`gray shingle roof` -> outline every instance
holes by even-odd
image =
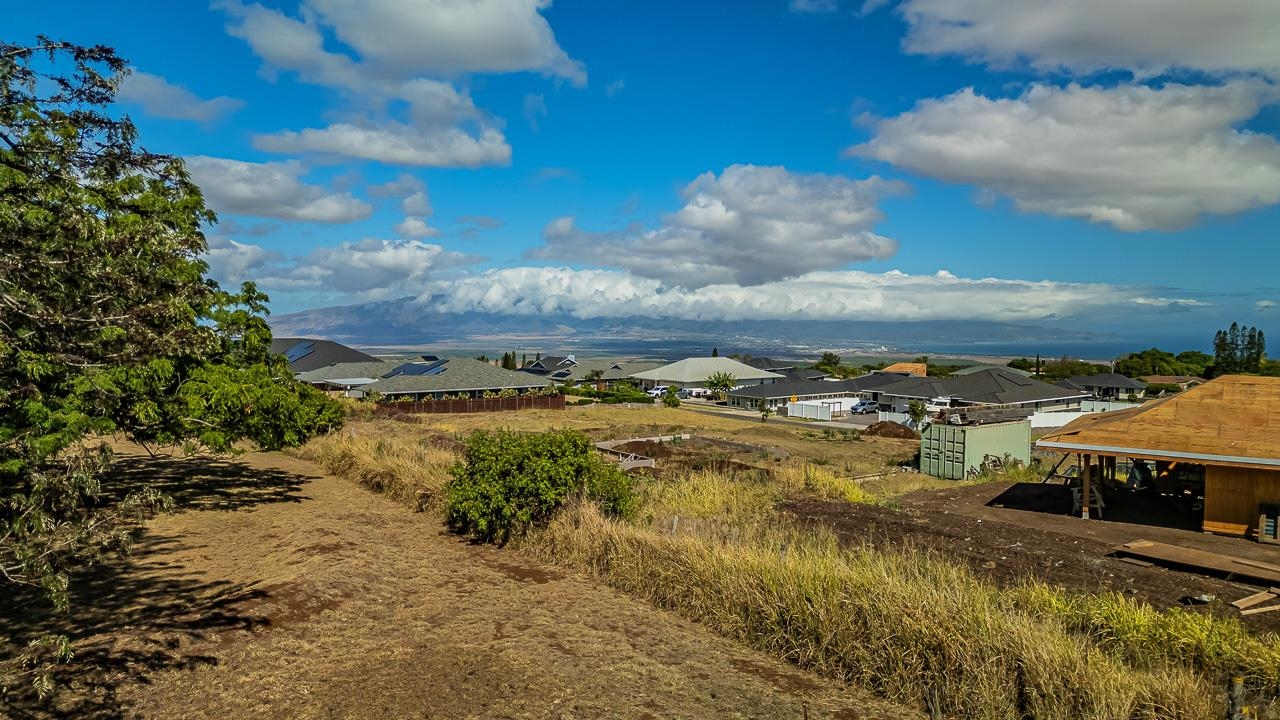
[[[727,357],[700,357],[685,359],[647,371],[635,373],[630,376],[640,380],[686,384],[704,382],[709,376],[718,372],[727,372],[739,380],[752,380],[779,379],[783,377],[777,373],[757,369]]]
[[[913,378],[880,387],[875,390],[884,395],[915,398],[950,397],[962,402],[981,404],[1017,404],[1083,397],[1082,393],[1063,388],[998,368],[994,368],[968,374],[941,379],[927,378]]]
[[[337,363],[310,371],[299,373],[296,378],[302,382],[311,383],[343,379],[366,378],[378,379],[396,366],[392,363],[380,361],[372,362],[351,362]]]
[[[1079,375],[1071,377],[1061,382],[1063,387],[1091,388],[1103,388],[1129,390],[1142,390],[1146,388],[1146,383],[1115,373],[1105,373],[1094,375]]]
[[[1030,377],[1034,374],[1029,371],[1022,370],[1005,366],[995,365],[980,364],[957,369],[950,374],[953,376],[962,375],[966,375],[993,369],[1004,372],[1016,374],[1026,377]]]
[[[544,378],[527,373],[507,370],[470,358],[450,358],[444,361],[443,369],[436,374],[424,375],[410,375],[404,374],[380,379],[370,385],[364,386],[364,390],[383,394],[450,393],[469,391],[500,390],[509,388],[520,389],[545,387],[553,384]]]
[[[322,339],[277,337],[272,339],[270,351],[275,354],[285,355],[294,373],[307,372],[338,363],[365,362],[377,361],[377,358],[336,342]]]
[[[898,375],[879,373],[872,373],[861,377],[838,381],[814,380],[786,382],[743,387],[729,392],[730,397],[741,397],[757,399],[768,399],[787,398],[794,395],[801,399],[806,396],[827,395],[842,393],[856,393],[902,381],[902,377]]]
[[[651,370],[667,364],[659,361],[642,361],[599,359],[580,360],[572,370],[571,379],[579,382],[583,381],[588,374],[595,370],[599,370],[603,373],[602,380],[607,381],[614,381],[629,377],[633,374]]]

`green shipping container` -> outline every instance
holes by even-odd
[[[1024,464],[1030,463],[1031,424],[1028,420],[977,425],[952,425],[936,423],[925,428],[921,438],[921,471],[926,474],[946,479],[964,480],[970,471],[977,472],[988,455],[1003,459],[1007,456]]]

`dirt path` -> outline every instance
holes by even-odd
[[[80,717],[533,718],[900,718],[920,715],[867,698],[711,634],[695,625],[582,578],[531,562],[513,551],[469,545],[441,532],[437,523],[349,483],[319,474],[312,464],[278,454],[253,454],[233,463],[128,459],[122,476],[134,480],[161,478],[190,510],[153,520],[130,560],[87,577],[78,587],[71,630],[80,648],[76,670],[93,685],[67,687],[56,700],[61,713]],[[58,621],[27,614],[28,625],[58,627]]]

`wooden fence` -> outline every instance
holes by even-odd
[[[531,409],[560,410],[565,409],[565,396],[561,395],[547,396],[525,396],[512,397],[403,402],[385,402],[375,405],[375,416],[392,416],[413,414],[501,412]]]

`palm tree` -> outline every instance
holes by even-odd
[[[718,392],[720,400],[724,400],[728,391],[732,390],[737,384],[737,380],[735,376],[728,372],[721,371],[710,374],[703,383],[706,388]]]

